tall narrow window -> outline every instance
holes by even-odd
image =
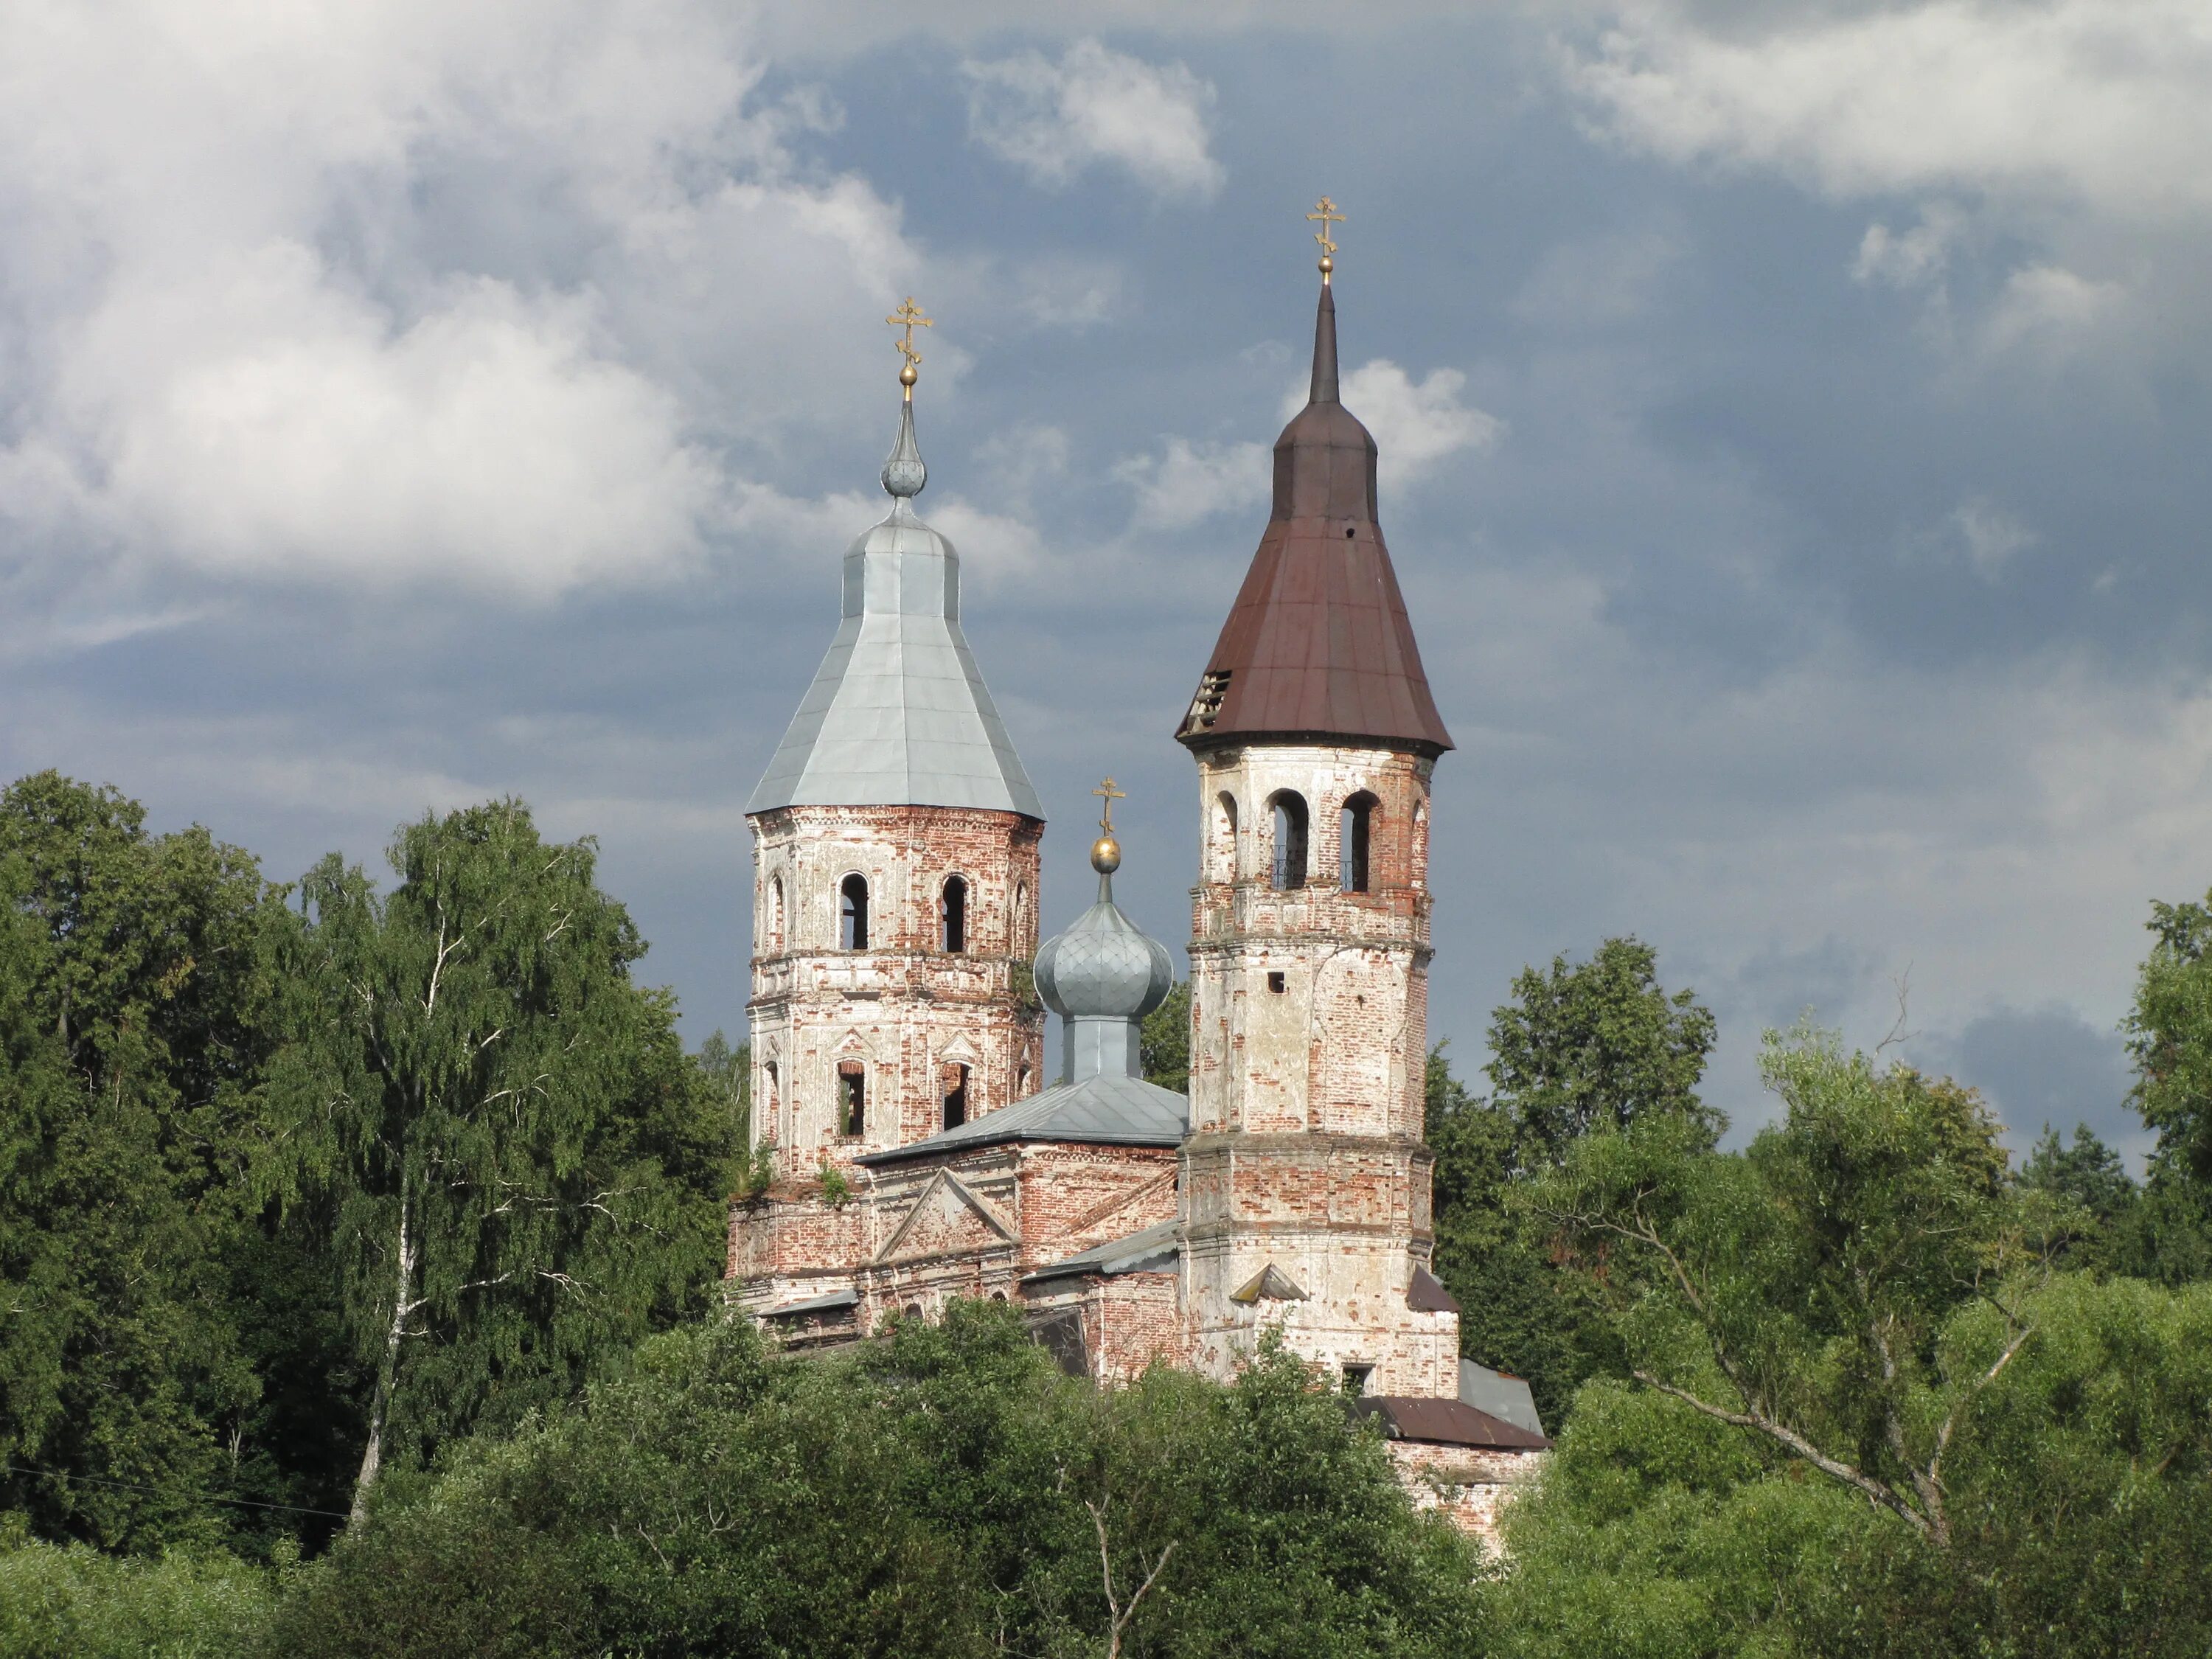
[[[1351,797],[1342,808],[1340,852],[1342,890],[1348,893],[1365,893],[1370,890],[1370,859],[1373,811],[1380,803],[1374,794],[1363,791]]]
[[[948,953],[965,952],[967,938],[967,905],[968,886],[963,878],[955,875],[945,881],[940,902],[942,950]]]
[[[763,1067],[763,1111],[758,1115],[760,1122],[764,1127],[764,1133],[755,1139],[775,1139],[780,1101],[779,1069],[775,1061],[767,1061]]]
[[[863,1062],[849,1060],[839,1062],[840,1133],[848,1137],[857,1137],[865,1133],[866,1100],[866,1073]]]
[[[1012,933],[1010,945],[1012,953],[1018,957],[1033,954],[1029,945],[1026,930],[1028,892],[1025,881],[1016,885],[1010,923]]]
[[[1272,885],[1281,891],[1304,888],[1307,877],[1309,817],[1306,802],[1296,792],[1284,791],[1273,800],[1274,840],[1272,866]]]
[[[1218,882],[1232,882],[1237,879],[1237,841],[1238,824],[1237,809],[1234,797],[1226,791],[1218,795],[1212,821],[1212,878]]]
[[[943,1128],[949,1130],[963,1126],[968,1119],[969,1067],[963,1064],[949,1063],[943,1069]]]
[[[770,877],[766,899],[767,912],[763,941],[769,952],[781,951],[784,942],[784,887],[781,874]]]
[[[848,951],[866,951],[869,946],[869,896],[866,881],[861,875],[855,873],[846,877],[841,884],[841,913],[840,948]]]

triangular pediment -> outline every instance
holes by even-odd
[[[929,1182],[873,1260],[881,1263],[950,1254],[969,1249],[1000,1248],[1014,1243],[1015,1229],[994,1207],[949,1172],[940,1170]]]

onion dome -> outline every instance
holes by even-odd
[[[1044,943],[1034,963],[1036,989],[1047,1006],[1066,1019],[1139,1020],[1159,1006],[1173,986],[1173,966],[1168,949],[1139,929],[1114,902],[1111,890],[1112,873],[1121,862],[1118,846],[1109,835],[1094,843],[1091,863],[1099,874],[1099,898],[1065,931]]]
[[[1329,280],[1334,245],[1325,241],[1309,404],[1286,425],[1274,447],[1273,514],[1176,738],[1193,749],[1250,741],[1352,740],[1434,756],[1453,746],[1433,701],[1376,514],[1376,445],[1366,428],[1340,401],[1335,307]]]

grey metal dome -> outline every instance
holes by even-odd
[[[1101,870],[1099,899],[1066,930],[1046,942],[1035,958],[1035,977],[1037,991],[1048,1007],[1066,1018],[1139,1019],[1161,1004],[1173,986],[1173,965],[1167,947],[1146,935],[1117,908],[1111,896],[1111,872]]]

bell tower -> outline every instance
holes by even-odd
[[[1431,1155],[1422,1140],[1431,899],[1427,884],[1431,770],[1451,742],[1434,705],[1376,514],[1375,441],[1340,401],[1331,224],[1341,216],[1323,198],[1320,289],[1310,400],[1275,443],[1273,514],[1178,733],[1199,766],[1202,879],[1194,895],[1191,1134],[1183,1149],[1186,1317],[1194,1364],[1217,1376],[1233,1374],[1268,1327],[1306,1358],[1340,1371],[1354,1391],[1394,1396],[1455,1396],[1458,1355],[1457,1310],[1429,1273]]]
[[[1042,810],[962,633],[960,561],[951,543],[917,517],[913,503],[927,478],[914,433],[915,327],[930,325],[910,299],[889,321],[903,329],[898,437],[880,475],[891,509],[844,553],[840,624],[814,679],[746,808],[756,866],[750,1012],[755,1147],[771,1147],[775,1183],[733,1206],[728,1273],[749,1307],[805,1292],[848,1297],[868,1248],[863,1208],[838,1197],[869,1179],[857,1163],[1000,1109],[1042,1086],[1043,1012],[1030,986],[1027,963],[1035,952]]]

